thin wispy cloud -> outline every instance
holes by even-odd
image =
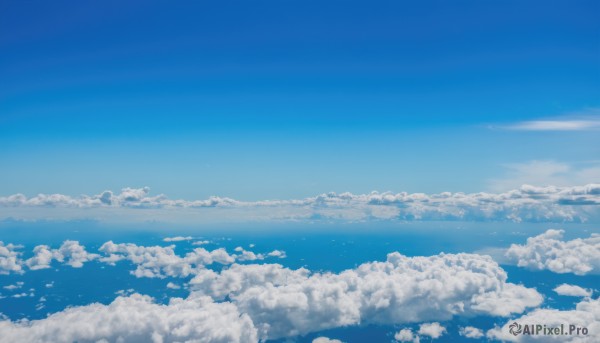
[[[510,130],[537,131],[574,131],[591,130],[600,128],[600,120],[538,120],[534,121],[526,121],[503,127]]]
[[[523,131],[584,131],[600,129],[600,108],[589,108],[581,111],[568,113],[561,116],[536,119],[537,120],[531,120],[515,122],[503,125],[492,125],[488,128],[497,129]]]

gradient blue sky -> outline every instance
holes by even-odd
[[[543,160],[568,169],[557,172],[564,182],[592,181],[599,174],[600,140],[597,130],[554,131],[513,130],[505,128],[524,121],[585,119],[598,122],[600,100],[600,5],[597,1],[276,1],[114,1],[92,2],[54,1],[1,1],[0,9],[0,194],[35,193],[93,194],[105,189],[148,186],[173,198],[202,198],[213,194],[246,200],[303,197],[329,191],[364,193],[372,190],[422,192],[459,191],[471,192],[494,188],[494,180],[526,180],[520,167]]]

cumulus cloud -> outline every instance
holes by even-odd
[[[184,299],[174,298],[166,305],[156,304],[150,297],[134,294],[126,297],[119,297],[108,305],[95,303],[88,306],[72,307],[40,320],[12,322],[8,320],[0,320],[0,342],[63,342],[68,343],[77,341],[96,342],[152,342],[156,343],[169,342],[243,343],[258,342],[257,331],[248,315],[240,313],[234,305],[228,302],[215,303],[208,297],[196,297]]]
[[[22,247],[11,244],[4,244],[4,242],[0,241],[0,274],[18,273],[22,273],[22,262],[20,256],[21,252],[17,250]]]
[[[165,195],[149,196],[149,188],[134,189],[125,187],[118,195],[108,190],[98,195],[74,197],[58,194],[48,195],[42,194],[29,198],[21,194],[0,197],[0,218],[45,219],[44,215],[53,217],[84,218],[93,213],[106,219],[131,217],[135,220],[190,220],[199,216],[221,220],[236,218],[242,220],[365,220],[416,220],[533,221],[583,221],[597,216],[600,206],[600,184],[589,184],[584,186],[568,187],[535,187],[526,185],[509,191],[498,193],[455,193],[445,192],[436,194],[376,192],[367,194],[329,193],[298,200],[270,200],[247,202],[226,198],[212,197],[207,200],[170,200]]]
[[[536,290],[506,282],[506,273],[488,256],[465,254],[444,254],[428,257],[407,257],[397,253],[391,253],[385,262],[370,262],[340,273],[314,273],[302,268],[293,270],[277,264],[247,265],[234,264],[221,272],[205,269],[200,271],[189,283],[193,294],[208,295],[217,300],[229,299],[244,313],[249,314],[258,330],[260,338],[271,339],[295,336],[327,329],[365,323],[384,324],[414,323],[437,320],[448,320],[457,315],[483,315],[506,316],[512,313],[522,313],[526,308],[538,306],[543,298]],[[436,325],[424,327],[425,332],[435,335]]]
[[[80,245],[78,241],[67,240],[57,249],[52,249],[46,245],[40,245],[33,248],[34,256],[24,262],[29,268],[33,270],[49,268],[53,260],[55,260],[75,268],[81,268],[85,262],[91,261],[99,257],[99,255],[90,253],[86,251],[84,246]]]
[[[467,326],[465,327],[461,327],[459,330],[459,334],[464,337],[475,339],[483,338],[484,334],[482,330],[472,326]]]
[[[585,289],[581,287],[574,285],[564,284],[562,284],[553,289],[557,294],[565,296],[582,297],[589,297],[592,295],[593,291],[590,289]]]
[[[487,337],[491,339],[514,342],[528,342],[532,341],[539,342],[600,342],[600,300],[587,298],[576,305],[576,310],[561,311],[554,309],[537,309],[519,318],[511,320],[501,327],[495,327],[487,332]],[[569,325],[574,325],[581,328],[586,327],[589,334],[551,336],[547,335],[514,335],[510,333],[509,326],[515,322],[520,325],[545,325],[548,327],[560,327],[562,323],[568,331]]]
[[[591,273],[598,273],[600,270],[600,234],[593,234],[588,238],[580,238],[568,241],[563,240],[564,230],[557,230],[551,229],[540,235],[528,238],[526,244],[522,245],[516,244],[512,244],[505,254],[510,261],[515,262],[518,266],[536,270],[549,270],[556,273],[573,273],[579,275],[583,275]]]
[[[229,254],[223,247],[210,251],[203,248],[197,248],[182,256],[175,254],[174,245],[164,247],[160,246],[140,246],[128,243],[116,244],[111,241],[104,243],[99,249],[100,254],[88,252],[78,241],[65,240],[59,248],[54,249],[47,245],[38,245],[33,248],[33,256],[26,260],[21,259],[20,246],[0,242],[0,274],[17,273],[24,273],[23,266],[31,270],[37,270],[50,268],[54,260],[77,269],[81,267],[87,262],[94,260],[114,266],[119,261],[127,260],[137,268],[130,273],[137,277],[159,278],[172,277],[186,277],[195,274],[206,266],[216,263],[223,265],[228,265],[238,261],[248,261],[263,260],[267,258],[282,258],[286,256],[284,251],[275,250],[268,253],[255,253],[239,247],[234,254]]]
[[[178,285],[172,282],[168,282],[168,284],[166,286],[167,288],[176,290],[181,289],[181,286]]]
[[[285,256],[285,252],[274,251],[267,254],[257,253],[247,251],[240,247],[235,249],[236,254],[229,254],[224,248],[220,248],[210,251],[203,248],[196,248],[184,256],[180,256],[175,253],[173,245],[165,247],[157,246],[140,246],[129,243],[116,244],[110,241],[103,244],[99,250],[105,254],[99,261],[112,264],[122,260],[127,260],[137,266],[136,269],[131,273],[137,277],[159,278],[170,277],[185,277],[199,273],[206,266],[215,263],[223,265],[228,265],[238,261],[246,261],[263,260],[268,257],[280,257]]]
[[[434,322],[432,323],[424,323],[419,326],[418,334],[424,336],[428,336],[432,339],[436,339],[440,337],[446,332],[446,328],[442,326],[438,322]]]
[[[419,336],[414,334],[412,330],[410,328],[406,328],[399,331],[394,335],[394,339],[399,342],[411,342],[418,343],[420,342],[420,338]]]
[[[25,341],[51,341],[60,342],[83,341],[171,342],[179,341],[218,342],[245,342],[292,337],[322,330],[362,324],[388,325],[422,323],[416,335],[410,331],[412,341],[417,343],[422,335],[435,339],[444,334],[446,329],[437,322],[451,319],[456,316],[510,316],[540,305],[542,297],[536,290],[508,282],[506,272],[488,256],[472,254],[443,254],[432,256],[407,257],[396,252],[388,255],[385,261],[364,263],[355,268],[336,273],[326,272],[314,273],[304,268],[290,269],[278,264],[236,264],[235,260],[244,249],[237,249],[236,254],[229,255],[223,248],[209,252],[199,247],[183,256],[175,255],[173,247],[141,246],[108,242],[99,249],[103,256],[96,258],[99,262],[110,263],[127,260],[138,266],[133,275],[145,277],[157,277],[193,275],[187,286],[191,294],[185,299],[174,298],[166,305],[157,304],[149,297],[133,294],[134,290],[120,291],[117,299],[109,305],[95,304],[69,308],[41,320],[12,322],[8,320],[0,321],[0,342]],[[202,267],[217,260],[230,265],[219,271]],[[407,334],[401,331],[395,336],[398,341]],[[179,285],[168,283],[168,288],[176,289]],[[23,292],[22,296],[34,295]]]

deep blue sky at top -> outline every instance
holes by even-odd
[[[285,198],[311,195],[328,191],[476,191],[484,189],[486,179],[499,175],[501,164],[543,159],[577,162],[599,158],[593,133],[537,133],[490,130],[485,127],[587,111],[600,105],[600,2],[591,1],[142,1],[0,1],[0,194],[54,192],[72,194],[91,193],[128,186],[149,186],[172,197],[198,198],[214,194],[244,199]]]

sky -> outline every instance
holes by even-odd
[[[599,4],[593,1],[412,2],[380,1],[366,3],[354,1],[256,1],[182,2],[177,5],[163,1],[106,1],[102,3],[57,1],[49,2],[1,2],[0,9],[0,195],[51,193],[75,195],[149,186],[154,192],[189,200],[213,195],[248,200],[303,198],[327,192],[453,192],[504,191],[528,183],[536,185],[582,185],[599,180],[600,43]],[[545,164],[557,173],[540,177],[535,168]]]

